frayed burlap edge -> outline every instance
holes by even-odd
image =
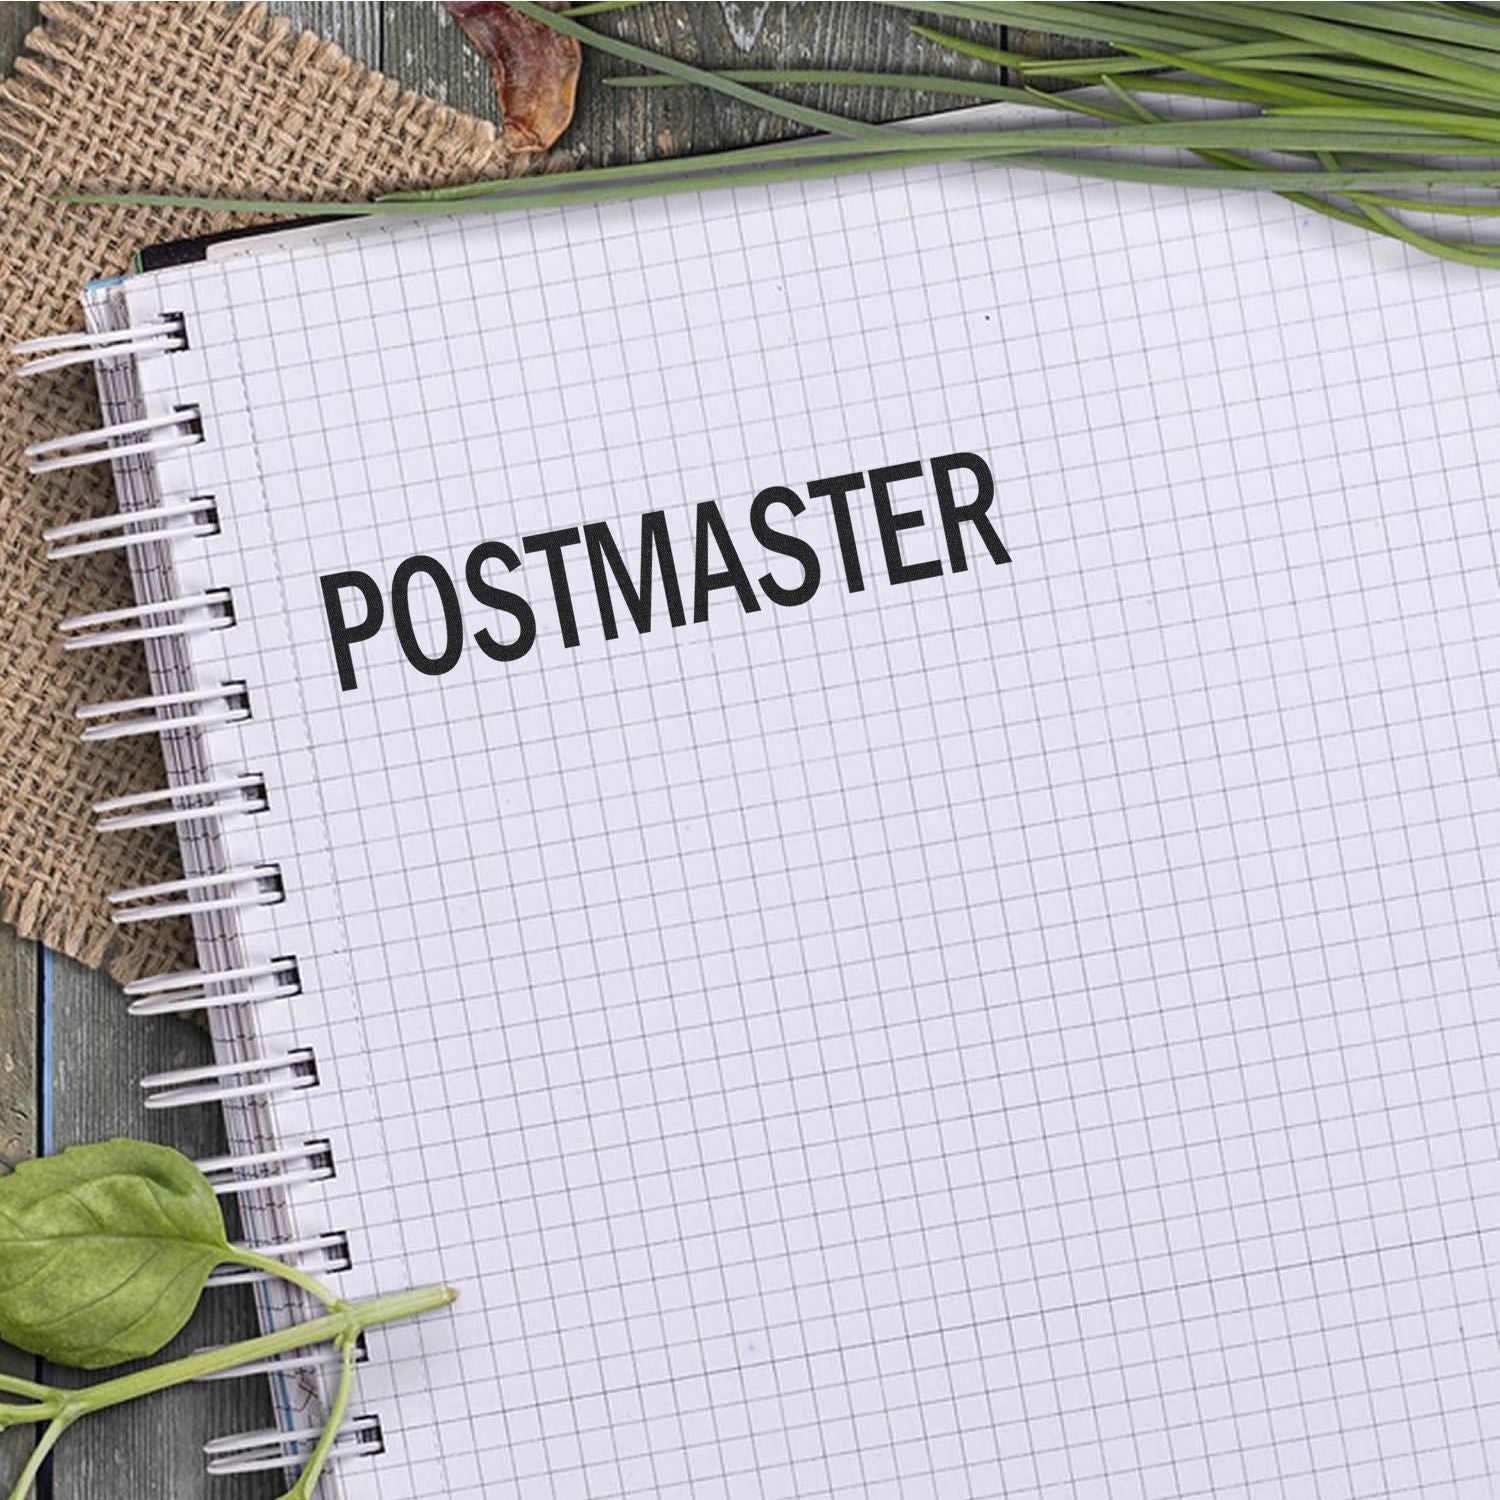
[[[215,4],[197,8],[216,13],[223,22],[225,39],[241,38],[259,44],[268,63],[306,75],[309,86],[353,83],[363,102],[387,112],[387,122],[393,129],[414,122],[425,134],[424,144],[464,154],[478,152],[474,167],[489,166],[500,136],[494,125],[412,92],[399,82],[352,59],[336,44],[309,31],[298,32],[289,18],[269,16],[265,5],[257,2],[235,9]],[[45,0],[39,7],[43,22],[27,35],[9,78],[0,83],[0,138],[16,150],[26,151],[47,145],[37,134],[48,122],[47,102],[85,62],[76,48],[92,29],[85,22],[99,8],[76,0]]]

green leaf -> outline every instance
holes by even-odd
[[[27,1351],[63,1365],[93,1370],[156,1353],[186,1325],[215,1266],[232,1258],[218,1201],[206,1177],[190,1160],[170,1148],[135,1141],[115,1140],[66,1150],[59,1155],[26,1162],[0,1181],[0,1337]]]
[[[778,86],[842,86],[952,95],[971,98],[1023,103],[1037,103],[1024,89],[979,80],[936,75],[886,73],[851,70],[806,68],[802,69],[738,69],[720,70],[717,75],[737,82]],[[624,89],[678,88],[686,86],[681,79],[662,74],[608,76],[600,80],[605,86]]]

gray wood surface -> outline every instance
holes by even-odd
[[[0,1167],[7,1167],[36,1153],[38,1139],[37,1024],[40,997],[39,957],[34,944],[20,942],[9,929],[0,928]],[[0,1477],[12,1472],[23,1462],[30,1436],[18,1431],[0,1436]],[[35,1362],[9,1351],[0,1351],[0,1369],[23,1378],[33,1378]]]
[[[164,1141],[197,1156],[220,1149],[219,1123],[209,1109],[149,1115],[140,1107],[137,1079],[145,1073],[207,1060],[207,1038],[192,1024],[178,1019],[131,1020],[117,985],[69,961],[45,955],[0,927],[0,1157],[5,1163],[78,1142],[122,1134]],[[936,66],[964,76],[985,69],[947,56],[910,33],[903,13],[862,4],[765,4],[654,4],[596,23],[661,50],[716,67],[826,66],[891,72]],[[214,1496],[216,1500],[259,1500],[276,1492],[269,1478],[211,1482],[204,1476],[200,1445],[213,1435],[267,1425],[270,1411],[262,1380],[174,1391],[149,1403],[94,1418],[66,1437],[50,1468],[51,1500],[94,1500],[115,1495]],[[609,58],[587,55],[577,117],[559,149],[581,166],[701,151],[769,139],[785,132],[782,123],[747,106],[692,90],[625,91],[607,88],[601,79],[627,70]],[[487,69],[436,3],[319,3],[291,0],[271,8],[338,42],[350,54],[455,107],[494,119],[498,114]],[[953,107],[954,98],[846,89],[799,96],[827,107],[872,119]],[[253,1328],[247,1296],[214,1292],[176,1347],[182,1349],[244,1336]],[[36,17],[34,5],[0,3],[0,65],[7,69]],[[0,1442],[0,1478],[13,1471],[28,1435],[14,1432]],[[32,1362],[9,1359],[17,1373],[33,1373]]]

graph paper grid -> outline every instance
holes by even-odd
[[[452,1312],[372,1334],[354,1411],[380,1417],[386,1453],[344,1467],[350,1495],[500,1500],[959,1500],[1489,1498],[1500,1483],[1500,1224],[1497,690],[1500,614],[1492,480],[1500,441],[1500,286],[1250,194],[1199,197],[959,165],[836,182],[408,225],[138,278],[132,320],[182,311],[192,347],[140,367],[152,406],[199,405],[206,442],[161,462],[165,495],[214,494],[223,532],[182,548],[183,586],[232,589],[237,625],[199,640],[200,671],[248,681],[254,718],[211,737],[220,768],[265,773],[271,810],[226,827],[237,865],[279,864],[286,901],[245,915],[251,955],[297,957],[305,992],[257,1011],[266,1049],[314,1048],[320,1085],[278,1101],[285,1139],[329,1138],[338,1175],[298,1190],[300,1223],[351,1235],[345,1296],[446,1281],[461,1292]],[[799,609],[712,594],[707,621],[605,640],[581,548],[567,554],[581,643],[565,648],[540,555],[503,580],[536,608],[537,645],[508,665],[469,645],[447,676],[415,672],[387,628],[354,650],[358,687],[340,691],[318,579],[357,568],[387,589],[402,559],[430,555],[459,582],[473,546],[604,520],[634,560],[640,515],[661,509],[689,594],[696,505],[717,500],[750,574],[796,580],[745,528],[757,491],[918,459],[927,467],[895,493],[926,520],[900,537],[908,562],[940,560],[942,576],[891,584],[866,494],[850,506],[867,588],[849,592],[827,503],[778,524],[815,547],[823,584]],[[929,461],[960,450],[982,455],[997,477],[993,519],[1012,561],[952,571],[935,520]],[[414,586],[415,631],[435,653],[442,617],[434,589]],[[465,636],[507,622],[463,593]]]

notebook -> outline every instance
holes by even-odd
[[[84,534],[130,552],[137,606],[67,625],[67,641],[149,649],[154,696],[91,717],[94,731],[162,733],[172,787],[132,790],[102,816],[177,822],[186,879],[110,897],[119,921],[190,915],[201,969],[132,986],[138,1009],[207,1009],[217,1065],[147,1081],[155,1105],[227,1104],[232,1154],[208,1166],[258,1242],[358,1297],[444,1281],[461,1293],[450,1312],[370,1333],[336,1477],[351,1500],[1075,1497],[1484,1496],[1500,1477],[1499,1227],[1496,688],[1500,593],[1488,469],[1500,443],[1500,284],[1253,194],[1195,194],[960,165],[533,213],[332,227],[90,289],[89,338],[58,353],[99,359],[104,427],[36,457],[113,462],[122,511]],[[277,1467],[307,1450],[327,1380],[314,1352],[273,1370],[283,1430],[216,1443],[214,1468]],[[305,1311],[260,1287],[268,1322]]]

